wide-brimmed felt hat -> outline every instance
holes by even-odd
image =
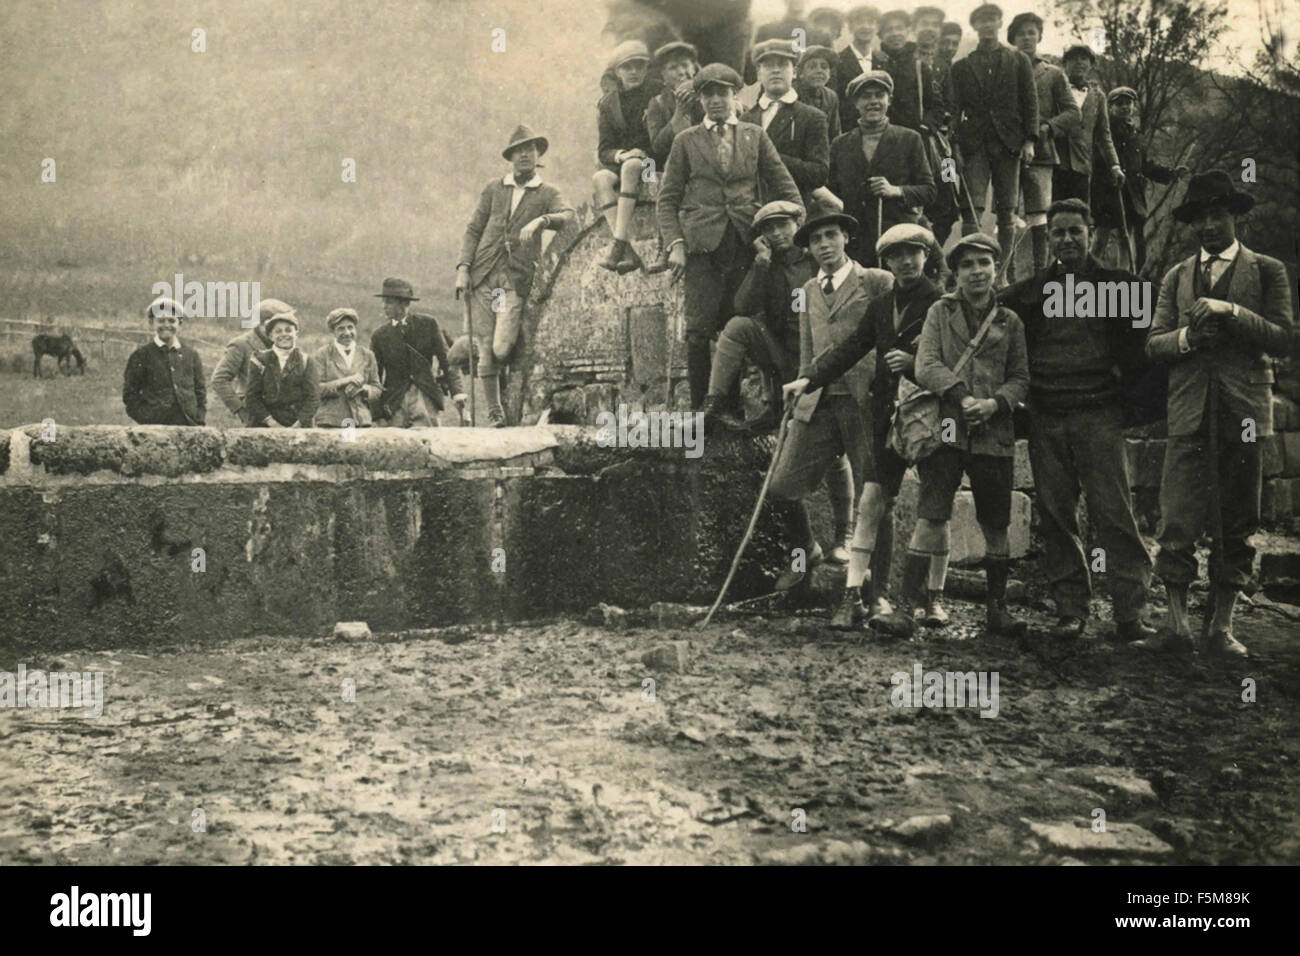
[[[773,56],[783,58],[796,63],[800,55],[794,48],[794,41],[781,38],[770,38],[754,45],[751,55],[752,61],[756,64],[762,60]]]
[[[985,233],[976,232],[961,237],[953,247],[946,255],[946,262],[950,270],[955,272],[957,263],[962,253],[972,249],[992,253],[995,263],[1000,261],[1002,256],[1000,245],[995,238]]]
[[[1125,86],[1113,88],[1108,95],[1108,103],[1114,102],[1118,99],[1125,98],[1130,98],[1136,103],[1138,100],[1138,95],[1133,88]]]
[[[854,234],[859,228],[859,224],[856,218],[843,212],[835,206],[828,203],[820,203],[810,210],[808,219],[795,234],[794,241],[798,246],[808,247],[810,234],[818,228],[829,223],[835,223],[839,225],[850,235]]]
[[[863,87],[873,84],[883,86],[892,97],[894,90],[894,79],[888,72],[881,70],[872,70],[859,75],[849,82],[845,95],[850,102],[854,100],[857,94]]]
[[[739,74],[731,67],[722,63],[712,63],[705,66],[697,73],[692,82],[694,91],[699,93],[708,85],[719,85],[730,86],[734,91],[742,88],[743,82]]]
[[[1254,197],[1236,189],[1232,178],[1228,172],[1220,169],[1214,169],[1191,176],[1182,204],[1173,210],[1173,217],[1181,222],[1189,222],[1205,209],[1215,206],[1225,207],[1236,216],[1249,211],[1254,205]]]
[[[1084,44],[1074,44],[1067,48],[1062,55],[1061,59],[1062,63],[1071,58],[1077,56],[1086,56],[1089,61],[1095,64],[1096,60],[1096,55],[1092,48]]]
[[[326,324],[330,331],[335,330],[336,326],[346,319],[350,319],[355,324],[360,325],[358,313],[354,309],[348,308],[336,308],[329,313],[326,318]]]
[[[536,143],[539,157],[545,153],[550,145],[545,136],[535,134],[529,126],[520,123],[512,134],[508,144],[502,152],[503,158],[509,160],[511,151],[520,146],[529,143]]]
[[[1041,39],[1044,23],[1041,17],[1034,13],[1030,12],[1022,12],[1015,16],[1008,27],[1006,36],[1009,43],[1013,42],[1018,31],[1024,25],[1032,24],[1037,26]]]
[[[614,47],[608,61],[608,69],[613,70],[626,63],[634,61],[642,61],[648,63],[651,59],[650,53],[645,43],[639,40],[627,40]]]
[[[373,297],[404,299],[408,301],[419,301],[414,292],[412,285],[404,279],[392,277],[386,277],[383,281],[381,294],[380,292]]]
[[[765,220],[776,218],[789,218],[797,223],[802,219],[805,211],[798,203],[782,200],[775,200],[764,205],[757,210],[752,222],[753,228],[758,229]]]
[[[875,248],[877,258],[881,261],[892,247],[904,245],[923,248],[926,252],[927,256],[939,250],[938,244],[932,232],[924,227],[913,223],[899,223],[886,230],[877,241]]]
[[[902,23],[906,28],[910,28],[912,19],[911,15],[908,11],[901,9],[893,9],[883,13],[878,20],[878,29],[882,31],[888,22],[897,20]]]
[[[661,64],[671,57],[678,56],[687,56],[691,59],[698,62],[698,50],[694,44],[681,40],[674,40],[660,46],[653,53],[653,61]]]
[[[832,47],[821,45],[814,45],[806,48],[798,61],[797,68],[801,70],[805,64],[814,59],[824,59],[833,69],[837,61],[838,56]]]
[[[970,15],[969,19],[969,23],[973,26],[976,20],[990,15],[992,15],[1002,19],[1003,13],[1000,7],[995,4],[989,3],[985,3],[975,8]]]

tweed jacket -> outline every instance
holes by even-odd
[[[850,240],[849,256],[860,262],[875,261],[875,244],[877,236],[893,225],[903,222],[918,222],[916,208],[929,205],[938,194],[921,135],[913,130],[891,124],[887,126],[878,143],[869,167],[862,146],[862,129],[857,127],[838,138],[831,147],[831,170],[828,185],[831,191],[844,202],[844,212],[856,218],[860,227]],[[891,184],[902,188],[903,197],[883,199],[882,210],[883,222],[877,223],[877,200],[866,184],[871,176],[884,176]]]
[[[1033,67],[1038,102],[1039,132],[1035,139],[1035,153],[1033,165],[1044,166],[1055,166],[1061,162],[1055,141],[1074,123],[1081,121],[1081,114],[1070,93],[1068,79],[1062,69],[1039,58],[1034,58]],[[1044,136],[1040,129],[1045,124],[1050,128]]]
[[[1237,317],[1220,317],[1220,326],[1228,329],[1215,344],[1182,353],[1179,347],[1180,329],[1188,325],[1187,311],[1197,299],[1199,252],[1173,267],[1164,275],[1154,318],[1146,343],[1146,353],[1153,361],[1169,363],[1168,432],[1171,437],[1193,435],[1200,427],[1211,380],[1219,382],[1221,401],[1235,419],[1253,418],[1258,437],[1272,434],[1272,402],[1273,364],[1270,356],[1287,354],[1293,322],[1288,276],[1284,265],[1274,258],[1254,252],[1242,245],[1234,262],[1226,299],[1239,307]]]
[[[660,186],[656,209],[660,232],[666,249],[678,240],[684,240],[689,253],[709,253],[718,247],[729,221],[747,246],[753,240],[752,220],[761,204],[781,199],[803,205],[799,191],[773,143],[760,126],[741,121],[734,128],[734,149],[729,168],[725,173],[719,164],[715,135],[703,124],[692,127],[675,137]]]
[[[1018,153],[1024,143],[1035,139],[1038,134],[1038,96],[1031,62],[1023,52],[999,43],[995,52],[995,67],[990,81],[986,83],[972,58],[976,50],[951,65],[945,99],[957,121],[956,130],[958,142],[967,156],[982,151],[985,141],[994,138],[1010,153]]]
[[[282,425],[289,426],[297,422],[304,427],[310,427],[320,400],[319,385],[315,368],[301,349],[294,347],[282,370],[273,348],[257,353],[250,360],[253,366],[246,398],[249,424],[254,427],[264,427],[267,418],[273,418]]]
[[[129,417],[138,424],[204,425],[206,411],[206,389],[200,357],[194,349],[183,345],[178,349],[162,350],[155,342],[151,341],[136,349],[128,359],[124,373],[123,400]]]
[[[460,373],[448,360],[446,340],[436,319],[429,314],[409,312],[403,325],[399,326],[390,321],[372,333],[371,348],[375,355],[383,388],[382,397],[373,407],[376,417],[389,418],[399,406],[408,388],[414,383],[436,410],[444,408],[444,386],[449,394],[456,395],[463,391]]]
[[[1029,376],[1025,334],[1021,320],[1012,309],[994,304],[997,314],[985,339],[958,376],[951,371],[969,344],[973,335],[957,293],[943,295],[930,308],[919,339],[916,361],[916,382],[924,388],[940,396],[940,420],[951,418],[956,426],[956,439],[952,445],[972,453],[1005,457],[1013,456],[1015,439],[1012,411],[1028,396]],[[1002,398],[1006,404],[983,427],[973,431],[967,427],[960,406],[960,395],[964,392],[977,399]]]
[[[892,289],[893,275],[885,270],[864,267],[854,261],[852,271],[831,297],[826,296],[816,274],[804,284],[805,308],[800,321],[800,377],[810,377],[814,364],[850,336],[860,324],[871,300]],[[863,358],[845,371],[841,377],[844,385],[866,413],[868,408],[871,373],[870,363]],[[796,405],[793,417],[797,421],[810,422],[824,389],[804,393]]]
[[[1110,128],[1106,93],[1097,83],[1090,81],[1078,118],[1070,114],[1060,125],[1061,131],[1057,137],[1057,147],[1061,166],[1077,173],[1091,174],[1095,147],[1110,167],[1119,164]]]
[[[776,148],[782,161],[799,189],[803,204],[808,208],[813,190],[826,185],[829,172],[829,150],[828,127],[825,115],[817,108],[797,100],[792,103],[781,103],[765,132]],[[762,128],[762,111],[756,104],[740,118]]]
[[[526,188],[514,212],[510,211],[513,189],[511,176],[492,180],[486,185],[464,235],[457,266],[466,264],[470,270],[471,288],[476,288],[500,261],[506,263],[514,290],[522,299],[526,299],[531,288],[544,230],[539,229],[528,243],[520,242],[519,231],[531,220],[543,215],[550,216],[549,228],[559,231],[575,219],[574,210],[567,205],[556,188],[546,183]]]
[[[247,425],[245,398],[252,369],[251,358],[258,352],[271,348],[271,342],[260,325],[230,340],[222,359],[214,371],[211,380],[211,388],[231,412]]]
[[[651,144],[649,152],[662,172],[667,162],[673,141],[679,133],[704,121],[704,112],[697,95],[693,97],[682,112],[678,113],[675,92],[666,88],[651,100],[646,112],[645,121]]]
[[[342,426],[346,419],[359,427],[369,426],[373,420],[369,403],[379,398],[382,392],[377,360],[373,351],[357,342],[353,348],[352,366],[347,366],[335,343],[331,342],[324,345],[311,354],[309,361],[314,364],[320,388],[320,403],[313,423],[319,426]],[[360,373],[364,380],[364,391],[352,398],[348,398],[340,381]]]

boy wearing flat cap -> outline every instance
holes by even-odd
[[[875,476],[863,482],[844,593],[830,625],[838,629],[853,629],[866,618],[869,626],[902,635],[913,632],[913,618],[894,614],[884,595],[890,579],[893,547],[893,507],[908,465],[888,443],[888,435],[895,408],[900,378],[915,383],[915,358],[919,337],[930,307],[941,293],[925,275],[927,259],[941,254],[932,234],[919,224],[901,224],[891,227],[877,242],[878,257],[887,265],[893,276],[893,289],[871,299],[855,329],[837,345],[813,361],[805,377],[789,383],[784,390],[793,398],[824,388],[875,350],[875,373],[871,383],[869,415]],[[939,602],[947,569],[947,552],[929,555],[928,594],[920,620],[927,626],[942,626],[949,618]]]
[[[245,425],[250,424],[246,406],[246,395],[253,366],[251,361],[254,355],[273,346],[267,330],[270,319],[281,314],[293,314],[293,308],[282,300],[266,299],[257,304],[258,325],[229,341],[222,359],[211,377],[211,388],[232,413]]]
[[[965,162],[964,175],[975,209],[977,221],[963,221],[963,232],[969,234],[979,229],[978,217],[984,212],[991,183],[997,219],[997,233],[1003,259],[1011,254],[1015,236],[1015,212],[1019,199],[1021,166],[1034,162],[1036,138],[1039,134],[1038,99],[1031,60],[1019,51],[999,42],[1003,12],[995,4],[984,4],[974,9],[969,20],[979,39],[975,50],[953,64],[948,81],[947,101],[957,123],[957,138]]]
[[[870,367],[860,361],[822,389],[801,395],[795,406],[789,432],[772,474],[771,490],[774,500],[787,502],[785,524],[792,561],[776,582],[776,590],[790,589],[806,580],[807,572],[824,560],[825,552],[815,540],[804,499],[816,489],[844,455],[850,461],[854,485],[853,501],[859,499],[864,482],[877,482],[868,424]],[[818,273],[803,286],[804,311],[799,315],[800,341],[799,377],[808,378],[815,360],[844,341],[859,324],[870,300],[892,288],[892,276],[883,270],[863,268],[846,254],[850,236],[859,226],[854,218],[828,204],[816,207],[809,219],[795,234],[795,243],[807,247],[818,264]]]
[[[917,222],[918,216],[915,210],[933,201],[937,192],[923,141],[918,132],[890,123],[889,113],[894,86],[893,78],[886,71],[873,71],[854,78],[846,92],[860,113],[856,126],[839,137],[831,147],[831,170],[827,188],[844,203],[844,211],[855,219],[861,227],[850,243],[849,256],[861,264],[876,265],[875,242],[885,231],[899,222]]]
[[[841,116],[837,94],[831,87],[837,56],[832,48],[825,46],[812,46],[804,51],[796,66],[795,88],[801,101],[820,110],[826,116],[828,144],[841,134]]]
[[[747,51],[743,72],[746,85],[757,82],[757,61],[754,57],[757,47],[766,41],[773,40],[783,41],[796,58],[808,45],[830,45],[837,34],[831,34],[811,22],[811,18],[804,15],[806,5],[804,0],[786,0],[786,14],[781,20],[760,25],[754,35],[754,47]],[[818,12],[824,16],[824,8]]]
[[[272,342],[272,348],[253,355],[247,398],[249,423],[251,427],[311,428],[320,398],[319,382],[315,366],[310,363],[306,354],[297,347],[298,319],[293,313],[281,313],[268,321],[267,332]]]
[[[802,206],[799,190],[772,142],[760,126],[737,119],[734,97],[742,82],[735,70],[723,64],[708,64],[693,81],[706,113],[704,122],[675,136],[657,199],[657,219],[675,276],[684,276],[684,306],[687,359],[692,408],[700,409],[707,394],[711,345],[730,316],[733,298],[752,260],[753,218],[763,201],[783,200]]]
[[[1018,635],[1026,630],[1024,622],[1015,620],[1004,606],[1009,569],[1009,536],[1015,439],[1012,412],[1028,395],[1029,377],[1024,327],[1016,312],[997,304],[992,290],[1001,251],[996,239],[979,232],[962,237],[948,254],[948,266],[956,276],[957,291],[943,296],[930,307],[918,344],[914,378],[921,387],[940,397],[939,420],[948,440],[916,463],[920,485],[917,513],[918,520],[904,573],[902,600],[905,605],[924,600],[921,591],[933,555],[947,553],[953,501],[964,474],[968,477],[984,542],[988,592],[986,622],[989,633]]]
[[[800,102],[793,85],[795,64],[798,58],[787,41],[774,38],[756,45],[753,52],[761,89],[757,104],[742,115],[741,120],[761,126],[776,147],[781,159],[799,190],[804,205],[808,207],[813,192],[826,185],[829,168],[829,144],[827,118],[818,108]]]
[[[699,69],[696,48],[691,44],[681,41],[670,41],[654,51],[654,62],[660,72],[663,82],[663,89],[651,99],[646,111],[645,123],[651,142],[650,154],[662,173],[676,135],[704,120],[703,108],[691,82]]]
[[[935,6],[918,6],[911,13],[911,23],[917,48],[917,57],[933,67],[936,63],[940,33],[946,17],[945,11]]]
[[[1196,542],[1207,529],[1214,541],[1209,564],[1212,606],[1207,610],[1202,633],[1202,653],[1240,658],[1248,651],[1232,634],[1232,617],[1238,592],[1250,583],[1255,552],[1248,539],[1259,528],[1262,479],[1262,440],[1272,434],[1272,356],[1286,355],[1293,324],[1289,278],[1282,262],[1247,249],[1237,236],[1237,218],[1252,209],[1254,198],[1238,189],[1227,171],[1214,170],[1191,177],[1183,203],[1172,211],[1175,219],[1190,226],[1200,243],[1198,252],[1166,272],[1145,349],[1149,359],[1170,365],[1168,396],[1168,435],[1160,493],[1159,549],[1154,568],[1165,584],[1170,612],[1162,634],[1134,646],[1183,654],[1193,652],[1187,606],[1188,587],[1197,576]]]
[[[522,324],[522,313],[531,288],[544,230],[560,231],[575,219],[575,211],[564,202],[557,188],[542,181],[537,161],[547,150],[549,141],[522,124],[516,128],[502,154],[513,168],[501,179],[488,182],[465,232],[458,261],[454,296],[469,295],[471,320],[479,358],[477,372],[488,406],[488,422],[493,427],[503,427],[507,422],[500,398],[499,368],[507,362],[516,344]]]
[[[370,403],[377,401],[383,391],[376,357],[373,351],[358,342],[358,313],[351,308],[338,308],[330,312],[326,318],[327,327],[334,336],[334,341],[321,347],[310,356],[319,383],[321,400],[313,424],[317,427],[368,427],[372,422]]]
[[[609,224],[613,239],[608,253],[599,264],[602,268],[624,274],[645,267],[628,240],[632,217],[642,186],[642,172],[651,147],[651,140],[646,121],[647,109],[658,86],[646,82],[650,58],[646,45],[638,40],[630,40],[616,46],[609,64],[617,79],[617,87],[602,97],[598,104],[598,158],[601,168],[593,175],[593,188],[597,207]]]
[[[123,399],[128,416],[138,424],[187,425],[204,425],[206,412],[206,390],[201,361],[195,349],[180,344],[178,333],[185,316],[184,307],[172,299],[163,297],[154,300],[145,310],[145,316],[154,334],[152,341],[138,347],[128,359],[124,372]]]

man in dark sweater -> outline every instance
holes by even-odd
[[[184,307],[170,298],[158,298],[146,308],[145,314],[154,333],[153,340],[137,348],[128,359],[124,375],[123,398],[127,413],[137,424],[186,425],[204,425],[206,412],[206,388],[201,361],[196,351],[181,344],[177,335],[184,316]]]
[[[1088,254],[1091,219],[1087,204],[1077,198],[1054,202],[1048,212],[1048,235],[1053,262],[1044,271],[1005,290],[1001,301],[1020,316],[1025,328],[1030,377],[1031,432],[1029,446],[1045,553],[1044,563],[1060,618],[1052,636],[1063,639],[1079,638],[1085,630],[1092,588],[1089,569],[1103,573],[1109,587],[1118,638],[1125,642],[1155,635],[1142,621],[1152,564],[1139,534],[1130,499],[1130,483],[1124,443],[1121,374],[1141,367],[1149,319],[1135,323],[1130,316],[1060,317],[1052,302],[1072,276],[1073,288],[1087,284],[1139,282],[1133,273],[1107,269]],[[1076,515],[1080,491],[1085,495],[1089,524],[1100,547],[1086,555]]]

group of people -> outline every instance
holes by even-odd
[[[697,63],[696,47],[676,39],[651,52],[637,39],[615,47],[602,86],[594,193],[612,236],[601,266],[619,274],[669,271],[683,282],[687,373],[691,403],[711,429],[757,432],[791,419],[771,481],[795,561],[779,575],[778,589],[796,588],[823,559],[847,565],[846,588],[832,615],[833,626],[909,635],[918,624],[941,628],[953,502],[965,476],[985,542],[990,632],[1017,635],[1026,629],[1006,607],[1016,413],[1026,414],[1047,570],[1058,611],[1057,638],[1084,634],[1093,579],[1076,516],[1081,493],[1102,549],[1118,638],[1145,649],[1192,651],[1186,589],[1196,574],[1195,544],[1204,529],[1217,529],[1202,650],[1233,657],[1247,653],[1231,632],[1236,595],[1249,579],[1260,512],[1260,439],[1271,433],[1271,358],[1292,348],[1290,291],[1285,266],[1240,244],[1235,222],[1254,202],[1221,170],[1194,176],[1173,216],[1193,229],[1201,250],[1164,276],[1150,329],[1121,315],[1067,315],[1046,305],[1062,283],[1137,283],[1141,252],[1123,269],[1107,268],[1097,257],[1117,227],[1133,231],[1140,251],[1147,179],[1170,182],[1188,171],[1151,162],[1137,143],[1134,89],[1104,90],[1089,76],[1095,57],[1086,45],[1071,46],[1059,68],[1036,55],[1044,24],[1032,12],[1014,16],[1001,43],[1002,11],[984,3],[969,18],[979,42],[966,57],[954,59],[963,30],[935,6],[882,14],[867,4],[840,12],[790,1],[785,20],[763,27],[743,64]],[[231,342],[210,384],[235,415],[251,426],[435,425],[445,396],[464,405],[460,369],[474,370],[487,401],[490,425],[504,425],[499,376],[514,354],[544,232],[567,226],[575,212],[537,170],[547,139],[520,125],[502,151],[511,171],[486,185],[465,234],[456,269],[456,296],[467,296],[473,337],[453,343],[432,317],[413,313],[411,284],[387,278],[381,291],[387,321],[366,348],[357,343],[357,313],[338,308],[326,320],[336,340],[307,357],[296,346],[298,318],[283,301],[261,302],[258,326]],[[1152,565],[1133,518],[1123,434],[1131,384],[1154,364],[1168,366],[1168,441],[1156,565],[1170,596],[1168,627],[1157,633],[1144,619]],[[148,307],[156,337],[128,361],[124,399],[136,422],[203,424],[205,391],[199,357],[179,344],[180,306],[164,298]],[[912,465],[921,485],[900,591],[888,600],[894,499]],[[632,215],[654,182],[659,255],[645,262],[631,243]],[[825,550],[815,541],[805,499],[825,481],[834,513],[834,541]],[[746,421],[738,385],[747,363],[761,370],[768,384],[765,411]],[[1018,278],[1009,272],[1020,221],[1032,237],[1032,271]],[[990,189],[998,235],[978,230]],[[739,66],[751,71],[759,87],[751,104]],[[958,218],[962,236],[942,251]]]

